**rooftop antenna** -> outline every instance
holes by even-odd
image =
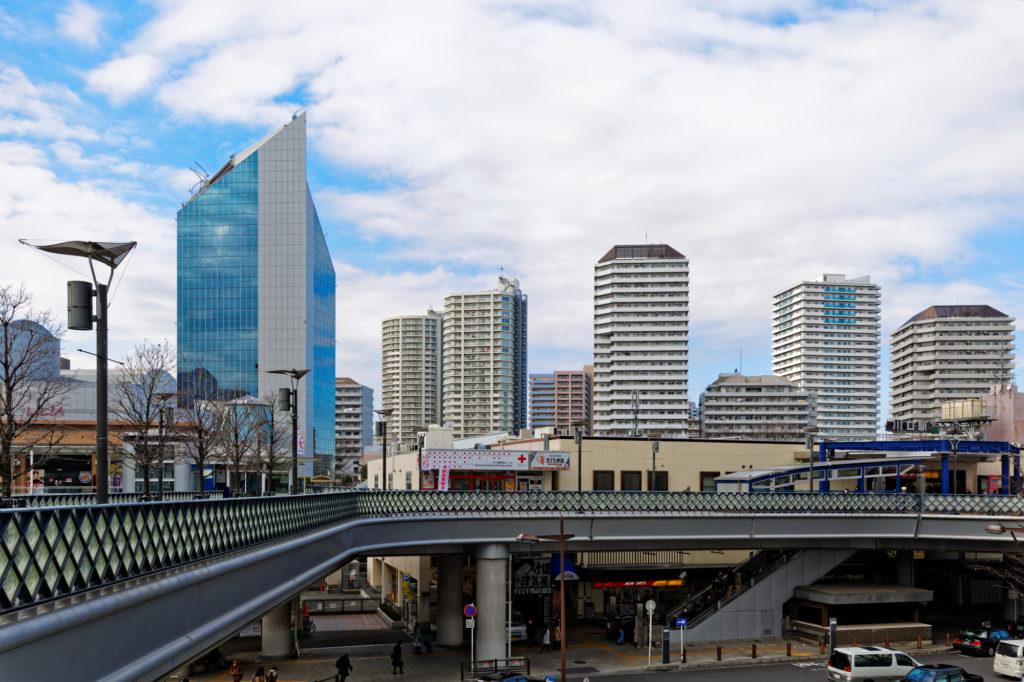
[[[648,241],[648,230],[645,228],[644,234],[645,244],[646,246],[649,242]]]
[[[739,364],[738,373],[742,375],[743,367],[743,352],[742,347],[739,352]]]

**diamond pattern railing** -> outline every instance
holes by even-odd
[[[357,517],[391,517],[465,514],[499,516],[566,514],[633,516],[655,515],[840,514],[969,514],[1024,515],[1024,500],[1016,497],[823,494],[811,493],[775,494],[665,492],[575,492],[569,491],[504,493],[393,491],[353,491],[327,494],[234,499],[85,504],[0,510],[0,613],[16,609],[332,525]]]
[[[50,493],[45,494],[18,495],[14,499],[28,507],[71,506],[90,504],[95,504],[96,497],[95,493]],[[146,501],[142,493],[110,493],[109,498],[109,503],[116,504]],[[182,501],[195,499],[196,494],[191,492],[165,492],[160,501]],[[206,493],[209,499],[221,499],[224,494],[220,491]],[[153,498],[147,501],[158,501]]]

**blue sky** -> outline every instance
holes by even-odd
[[[1024,20],[1024,3],[900,2],[591,1],[389,3],[300,0],[287,4],[236,0],[133,3],[72,1],[0,4],[0,236],[9,264],[3,281],[27,281],[44,304],[61,311],[66,268],[17,247],[16,238],[65,238],[87,233],[141,241],[115,299],[114,347],[122,349],[141,338],[174,338],[174,215],[196,177],[187,168],[196,161],[210,171],[300,108],[308,110],[311,184],[338,273],[338,374],[379,386],[379,319],[440,305],[445,292],[491,285],[500,270],[519,278],[530,299],[530,371],[579,367],[591,359],[592,265],[613,243],[668,241],[691,259],[691,400],[718,374],[740,366],[749,373],[770,372],[770,295],[794,282],[832,272],[871,276],[883,286],[883,336],[928,304],[989,303],[1020,319],[1024,152],[1024,49],[1016,30]],[[68,347],[92,347],[86,335],[69,334]]]

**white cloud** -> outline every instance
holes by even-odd
[[[65,86],[52,84],[38,85],[30,81],[20,69],[0,63],[0,135],[12,135],[50,138],[91,140],[99,137],[95,131],[76,122],[82,104],[79,98]]]
[[[60,34],[76,43],[89,47],[96,47],[99,43],[101,35],[103,17],[100,11],[83,0],[72,0],[57,18],[57,26]]]
[[[217,2],[189,1],[158,4],[158,14],[114,59],[88,75],[91,86],[119,100],[150,91],[177,116],[262,124],[306,100],[315,152],[343,166],[398,179],[394,189],[380,192],[324,192],[318,196],[326,215],[356,223],[365,235],[403,239],[403,254],[440,267],[474,266],[518,275],[531,301],[531,341],[553,357],[590,354],[593,262],[613,243],[666,240],[692,259],[692,322],[725,339],[765,338],[773,291],[829,271],[871,275],[883,284],[883,305],[908,300],[903,287],[916,266],[983,265],[971,239],[989,225],[1019,218],[1024,172],[1024,43],[1018,39],[1024,3],[908,2],[834,11],[809,2],[771,4],[740,2],[449,3]],[[377,298],[375,307],[350,311],[346,332],[368,349],[380,318],[402,307],[404,298]],[[789,7],[803,20],[780,28],[763,19]],[[354,293],[341,286],[338,300]]]

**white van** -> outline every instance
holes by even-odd
[[[998,645],[996,649],[993,664],[994,673],[1020,680],[1024,671],[1024,650],[1024,640],[1002,640]]]
[[[828,662],[827,679],[838,682],[858,681],[873,682],[881,682],[885,680],[899,680],[920,664],[907,654],[882,647],[867,646],[838,648],[834,650]]]

